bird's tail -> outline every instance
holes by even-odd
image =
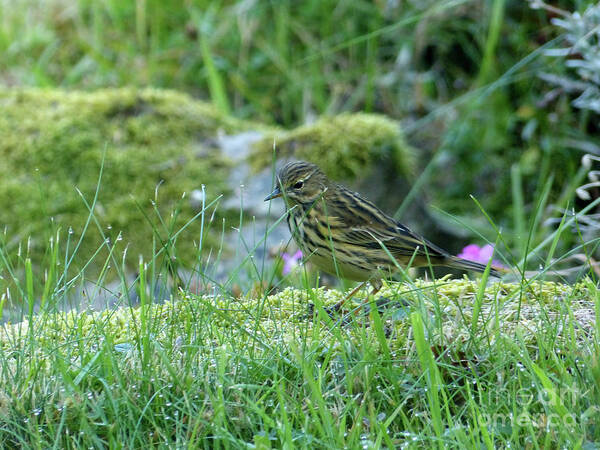
[[[463,270],[474,271],[483,273],[486,269],[486,265],[476,262],[453,256],[450,256],[447,261],[447,266]],[[490,275],[498,278],[502,277],[502,272],[506,272],[506,269],[492,265],[490,269]]]

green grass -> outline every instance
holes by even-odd
[[[68,263],[77,244],[68,242],[59,250],[60,232],[49,244],[44,276],[37,275],[25,253],[0,282],[4,312],[14,319],[0,328],[0,445],[42,448],[185,446],[243,448],[327,448],[518,447],[543,448],[592,446],[600,442],[597,414],[599,401],[598,326],[595,313],[600,310],[598,282],[586,277],[574,285],[539,281],[553,269],[519,281],[482,284],[476,280],[443,278],[432,282],[411,279],[386,285],[380,294],[396,305],[360,315],[358,307],[332,319],[322,312],[307,318],[307,303],[330,306],[344,295],[336,290],[312,289],[307,274],[280,280],[273,272],[260,271],[260,262],[248,258],[225,284],[205,284],[211,273],[205,254],[199,253],[194,278],[158,289],[157,280],[169,278],[177,269],[164,263],[160,254],[178,247],[174,228],[168,246],[158,246],[152,260],[140,260],[138,276],[130,282],[123,264],[123,250],[112,248],[94,290],[85,285],[85,272],[70,273]],[[85,288],[91,297],[107,277],[121,280],[114,294],[121,297],[118,310],[65,312],[66,298]],[[262,292],[234,298],[229,288],[240,270],[250,270],[259,284],[265,281],[284,290],[271,297]],[[88,226],[103,230],[92,202],[88,204]],[[574,218],[570,218],[546,240],[550,247]],[[207,228],[212,224],[202,216],[196,218]],[[132,288],[139,296],[137,303],[131,298]],[[210,252],[201,241],[197,248]],[[297,286],[283,289],[288,282]]]
[[[310,294],[288,290],[276,297],[240,300],[183,294],[168,304],[150,306],[143,301],[139,308],[80,314],[59,313],[43,315],[4,330],[0,358],[2,382],[0,440],[4,446],[59,447],[104,446],[193,445],[242,447],[264,441],[277,448],[286,445],[309,448],[383,445],[446,446],[571,446],[600,439],[595,421],[598,396],[597,336],[593,318],[583,316],[594,304],[597,288],[593,283],[573,289],[557,286],[555,296],[529,294],[529,320],[514,320],[515,303],[493,288],[488,291],[485,309],[473,329],[467,308],[477,286],[458,282],[459,296],[446,291],[437,317],[429,284],[417,297],[408,286],[390,285],[390,292],[426,302],[422,309],[412,305],[410,316],[391,322],[389,311],[381,313],[388,335],[382,348],[377,322],[366,318],[342,326],[304,318]],[[519,285],[505,285],[501,288],[519,292]],[[325,295],[330,304],[340,293]],[[443,332],[435,325],[439,319]]]
[[[575,256],[590,265],[600,240],[581,231],[581,217],[598,208],[598,198],[570,213],[577,189],[587,174],[565,139],[595,142],[595,114],[574,111],[566,94],[544,108],[537,107],[547,88],[536,76],[541,70],[561,74],[566,69],[543,59],[543,49],[560,43],[546,15],[509,0],[478,1],[401,2],[400,8],[384,9],[394,2],[288,1],[249,3],[236,1],[190,2],[178,7],[156,0],[130,2],[81,0],[67,4],[57,0],[0,2],[0,75],[4,84],[87,89],[118,85],[170,87],[211,99],[218,115],[231,114],[290,126],[312,120],[314,116],[357,110],[380,112],[405,121],[408,139],[427,151],[420,163],[426,167],[398,211],[399,216],[415,198],[432,194],[446,223],[496,245],[501,261],[514,269],[504,282],[443,278],[428,282],[403,275],[403,282],[387,284],[381,293],[397,305],[359,315],[358,298],[352,311],[330,318],[320,307],[337,303],[343,292],[315,288],[315,276],[306,269],[284,278],[253,257],[257,247],[239,241],[244,260],[224,282],[213,278],[222,257],[225,224],[212,222],[214,189],[197,216],[185,216],[180,203],[139,208],[139,228],[149,235],[135,277],[126,268],[128,238],[109,236],[111,221],[97,212],[99,185],[90,187],[78,198],[88,214],[78,216],[77,232],[50,224],[29,240],[4,231],[0,238],[0,369],[0,446],[8,448],[144,448],[148,447],[257,448],[594,448],[600,445],[600,320],[600,288],[593,272],[560,272]],[[87,312],[86,302],[110,288],[118,308]],[[233,295],[241,272],[247,272],[255,286],[244,295]],[[183,276],[177,255],[194,252],[190,278]],[[196,228],[194,245],[180,237],[191,224]],[[32,260],[33,245],[46,248],[42,262]],[[99,152],[89,164],[103,166],[105,180],[115,174],[98,159]],[[221,242],[204,241],[211,228],[222,236]],[[170,124],[190,129],[170,110]],[[318,305],[316,317],[306,317],[308,302]],[[74,298],[84,298],[79,312],[69,311]],[[82,125],[97,133],[98,122],[82,119]],[[291,149],[303,129],[288,133]],[[142,139],[150,131],[143,123],[136,126]],[[164,122],[151,143],[164,137]],[[280,292],[267,296],[264,284]],[[146,171],[133,169],[131,179]],[[43,178],[37,182],[43,199]],[[105,143],[105,131],[95,137]],[[90,266],[99,268],[90,279]]]

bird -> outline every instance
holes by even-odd
[[[485,265],[455,256],[412,231],[356,192],[330,180],[316,164],[303,161],[288,162],[277,174],[275,189],[263,200],[267,201],[282,197],[286,207],[288,227],[305,260],[309,261],[322,271],[350,280],[363,282],[333,308],[338,309],[369,281],[373,289],[370,295],[374,295],[383,287],[382,279],[386,279],[399,271],[398,267],[442,266],[469,271],[483,272],[487,269]],[[501,278],[500,268],[490,267],[490,275]]]

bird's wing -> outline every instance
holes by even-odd
[[[394,256],[428,256],[433,258],[440,257],[445,257],[449,254],[434,244],[419,236],[401,224],[397,224],[396,228],[390,229],[381,229],[369,226],[363,227],[351,227],[345,235],[346,243],[360,245],[369,248],[385,248]]]
[[[340,233],[336,233],[337,240],[350,244],[358,245],[369,248],[380,249],[384,246],[393,256],[412,256],[447,257],[448,253],[439,247],[413,232],[379,209],[374,205],[357,194],[346,190],[343,203],[328,202],[330,220],[334,219],[338,223],[344,223],[345,229]],[[352,210],[352,214],[347,213]]]

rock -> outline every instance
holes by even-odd
[[[200,270],[211,272],[212,284],[228,284],[234,273],[238,283],[252,282],[256,269],[271,261],[268,251],[291,241],[285,222],[271,229],[271,225],[285,213],[282,201],[263,202],[274,186],[274,171],[292,158],[315,161],[334,179],[359,185],[363,179],[380,190],[381,170],[388,179],[402,179],[409,186],[415,153],[406,145],[398,123],[379,115],[348,114],[320,119],[313,123],[289,131],[224,116],[215,107],[177,92],[153,89],[106,89],[93,92],[0,88],[0,160],[0,222],[6,231],[5,247],[8,257],[30,257],[36,274],[46,272],[50,264],[64,264],[67,240],[70,277],[85,267],[85,278],[94,279],[106,265],[124,266],[129,276],[139,270],[139,261],[166,263],[184,279],[198,272],[197,263],[212,261]],[[111,294],[98,294],[91,304],[113,304]],[[118,276],[112,269],[104,276],[106,286]],[[48,249],[55,249],[60,259],[48,260]],[[377,190],[374,202],[390,193]],[[5,269],[0,269],[0,276],[9,277]],[[202,255],[198,255],[202,230]],[[273,168],[273,144],[277,163]],[[88,301],[78,292],[79,301]],[[214,265],[217,252],[221,259]]]

